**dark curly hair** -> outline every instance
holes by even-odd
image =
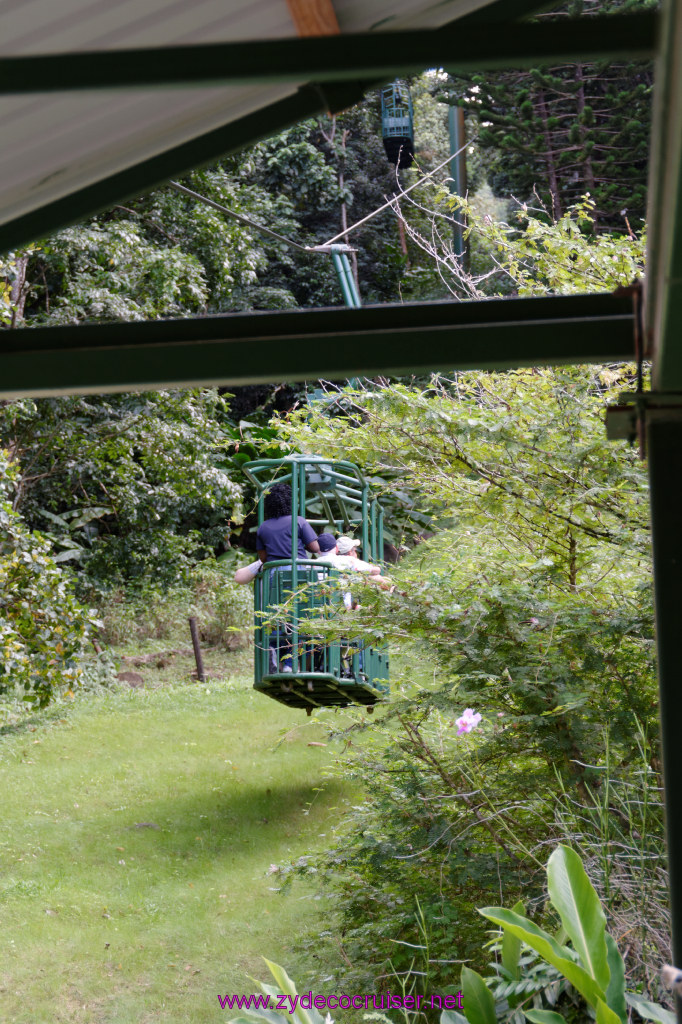
[[[275,483],[266,494],[264,500],[264,511],[265,519],[277,518],[283,516],[291,515],[292,507],[292,494],[290,485],[285,483]]]

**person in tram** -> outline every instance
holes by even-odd
[[[238,584],[247,584],[253,582],[261,569],[263,562],[258,558],[247,566],[239,567],[234,574],[234,581]]]
[[[288,484],[280,483],[273,486],[264,498],[265,521],[257,531],[257,545],[259,558],[247,566],[241,567],[234,572],[234,581],[239,584],[247,584],[253,582],[261,569],[264,562],[291,558],[291,489]],[[306,550],[318,553],[320,548],[314,531],[303,517],[298,517],[298,558],[306,559]]]
[[[330,533],[325,532],[317,537],[321,552],[317,560],[347,574],[354,572],[362,573],[364,579],[385,589],[393,590],[392,582],[382,575],[380,567],[359,558],[357,552],[360,542],[348,536],[335,537]],[[345,641],[341,653],[341,675],[350,678],[354,676],[353,659],[356,654],[358,671],[362,674],[364,670],[364,648],[362,644],[358,647],[357,643]],[[361,606],[354,600],[350,591],[344,591],[343,602],[346,609],[351,610]]]
[[[258,529],[256,537],[257,552],[261,563],[288,559],[288,564],[272,568],[271,574],[291,569],[292,545],[292,493],[290,485],[282,482],[273,484],[264,497],[264,520]],[[293,672],[292,648],[290,638],[291,624],[283,621],[269,640],[269,652],[270,672]],[[315,532],[304,517],[297,516],[297,559],[304,560],[308,557],[307,552],[319,553],[320,549]]]
[[[318,556],[318,561],[322,561],[341,571],[361,572],[366,575],[368,581],[378,585],[384,589],[390,589],[392,585],[390,580],[382,576],[380,567],[359,558],[357,550],[361,542],[345,535],[335,539],[331,533],[325,533],[318,535],[318,542],[321,552]]]
[[[265,520],[258,529],[256,537],[257,553],[262,562],[286,559],[291,559],[292,551],[292,496],[291,487],[285,483],[275,483],[264,497]],[[304,517],[297,516],[298,546],[297,559],[307,559],[306,551],[319,554],[320,547],[314,530]]]

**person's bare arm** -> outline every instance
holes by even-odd
[[[315,540],[306,545],[306,549],[311,552],[315,553],[319,553],[320,549],[319,542]]]
[[[253,581],[255,577],[254,575],[248,567],[241,567],[234,572],[234,581],[238,584],[247,584]]]
[[[265,563],[267,560],[267,554],[265,549],[257,550],[257,554],[261,561],[261,562]]]
[[[382,589],[390,589],[393,585],[392,581],[388,578],[380,575],[380,569],[378,574],[366,574],[368,582],[377,585]]]

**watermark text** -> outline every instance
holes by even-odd
[[[390,993],[379,995],[315,995],[311,992],[301,995],[243,995],[233,994],[217,995],[221,1009],[238,1010],[266,1010],[285,1011],[292,1016],[298,1008],[309,1010],[313,1008],[320,1010],[354,1009],[375,1010],[405,1009],[409,1010],[432,1009],[463,1009],[462,991],[448,995],[394,995]]]

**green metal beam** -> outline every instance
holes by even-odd
[[[682,659],[680,655],[680,638],[682,634],[682,533],[680,529],[680,509],[682,505],[682,406],[647,412],[647,448],[649,464],[656,615],[656,633],[664,780],[666,799],[666,824],[672,923],[672,963],[682,963],[682,744],[679,737],[679,723],[682,712]],[[682,1020],[682,1004],[677,997],[678,1020]]]
[[[431,370],[511,367],[624,360],[633,358],[634,317],[630,298],[601,294],[464,302],[428,303],[270,313],[255,313],[176,320],[31,329],[0,332],[0,397],[6,398],[205,385],[229,385],[314,378],[345,379],[357,375],[425,373]]]
[[[321,38],[295,38],[97,52],[11,57],[0,58],[0,94],[20,94],[109,89],[267,84],[304,81],[321,82],[357,80],[376,77],[389,79],[401,74],[418,73],[427,67],[441,66],[450,71],[470,71],[568,61],[649,58],[655,54],[657,17],[653,12],[625,16],[616,15],[528,24],[505,24],[504,31],[490,32],[487,25],[469,27],[465,46],[457,28],[403,32],[346,34]]]
[[[307,86],[300,89],[293,95],[170,149],[64,197],[39,207],[0,225],[0,254],[44,237],[65,226],[82,220],[131,197],[138,196],[164,184],[171,178],[180,176],[230,153],[239,151],[251,144],[305,118],[321,114],[330,109],[342,109],[362,100],[365,89],[363,82],[323,87]]]
[[[653,386],[660,391],[682,391],[682,64],[679,57],[682,52],[682,2],[669,2],[664,8],[661,37],[662,52],[656,67],[649,195],[649,241],[647,258],[646,321],[648,342],[653,351]]]

